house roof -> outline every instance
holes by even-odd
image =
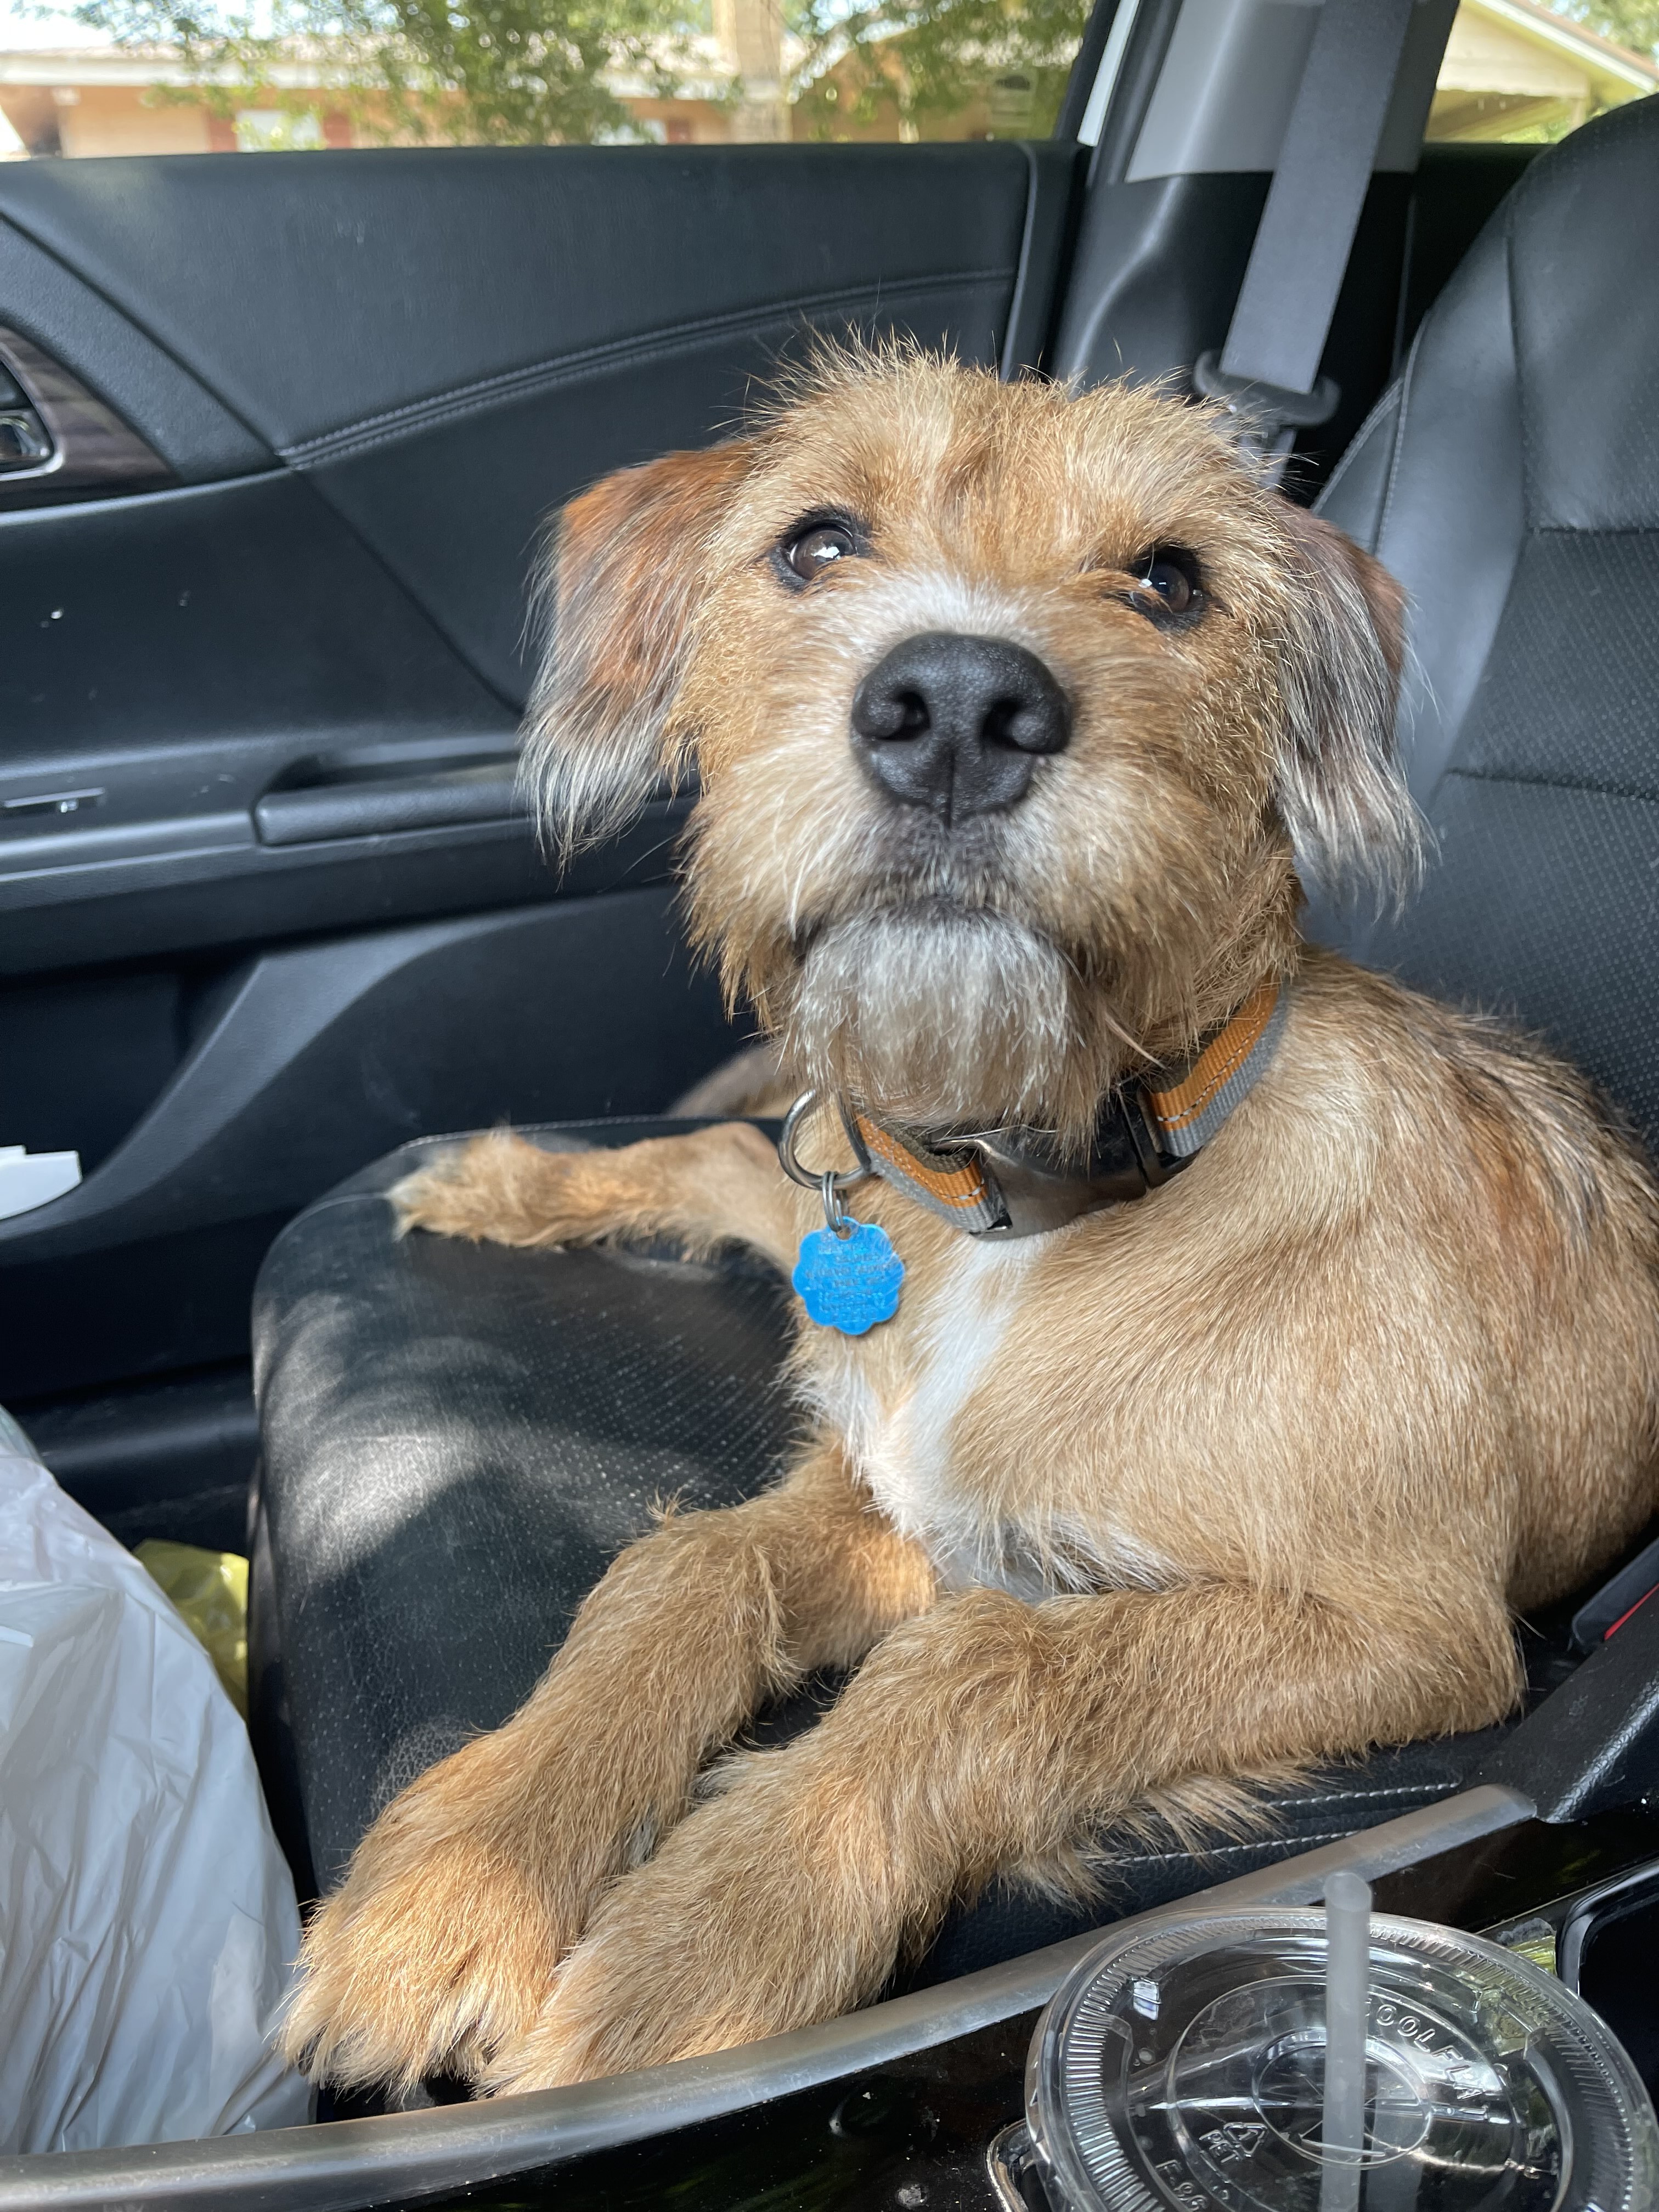
[[[1461,9],[1501,25],[1528,41],[1568,58],[1592,74],[1604,76],[1643,94],[1659,88],[1659,62],[1620,45],[1535,0],[1462,0]]]

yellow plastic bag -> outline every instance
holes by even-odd
[[[246,1718],[248,1560],[239,1554],[213,1552],[173,1541],[147,1539],[136,1547],[136,1556],[158,1583],[209,1653],[222,1683],[240,1716]]]

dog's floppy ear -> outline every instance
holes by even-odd
[[[1369,881],[1382,896],[1402,897],[1415,884],[1421,864],[1421,824],[1398,760],[1395,726],[1405,649],[1403,590],[1382,564],[1333,526],[1285,501],[1279,510],[1291,536],[1301,586],[1281,670],[1287,719],[1279,779],[1279,807],[1303,862],[1316,881],[1332,890]]]
[[[557,520],[540,591],[544,649],[525,724],[525,775],[553,842],[564,854],[620,827],[647,798],[663,774],[675,775],[684,765],[687,741],[669,733],[669,716],[679,684],[688,626],[706,578],[705,547],[727,498],[751,465],[753,443],[739,440],[702,451],[677,453],[608,477],[568,504]]]

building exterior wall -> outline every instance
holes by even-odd
[[[74,100],[58,104],[57,113],[62,153],[70,157],[162,153],[198,153],[210,150],[210,117],[200,106],[148,100],[142,88],[96,85],[74,88]]]

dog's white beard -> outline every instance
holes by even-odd
[[[833,924],[815,940],[804,961],[789,1012],[785,1047],[788,1059],[817,1087],[851,1092],[882,1111],[928,1123],[981,1123],[1038,1115],[1061,1096],[1080,1043],[1067,964],[1048,940],[1000,915],[924,908],[878,910]]]

